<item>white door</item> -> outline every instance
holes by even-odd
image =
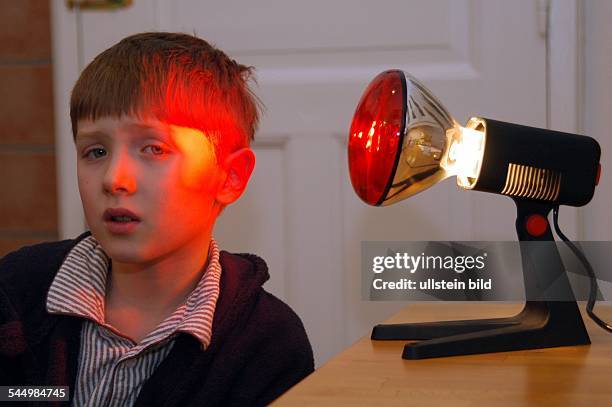
[[[72,172],[74,165],[67,108],[68,94],[80,67],[104,49],[131,33],[152,30],[180,31],[197,34],[220,47],[240,62],[257,67],[260,96],[267,107],[254,148],[258,159],[254,177],[243,200],[223,213],[215,234],[225,250],[257,253],[268,261],[271,277],[266,287],[295,308],[306,326],[319,365],[352,342],[403,304],[362,302],[359,297],[360,243],[365,240],[514,240],[514,205],[508,197],[460,190],[449,180],[417,196],[390,207],[372,208],[361,203],[351,189],[347,171],[345,141],[353,111],[366,84],[378,73],[391,67],[406,70],[421,80],[442,100],[460,124],[474,114],[541,127],[546,126],[546,42],[537,1],[470,0],[298,1],[266,0],[251,2],[232,0],[221,2],[194,0],[134,0],[131,7],[114,11],[69,11],[62,2],[53,2],[59,152],[63,236],[74,236],[84,228],[76,213],[80,205]]]

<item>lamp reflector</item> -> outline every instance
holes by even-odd
[[[362,200],[371,205],[380,205],[385,196],[396,169],[401,143],[403,137],[406,111],[405,97],[406,91],[405,77],[403,71],[387,71],[380,74],[370,83],[359,102],[354,115],[349,134],[348,147],[348,158],[351,181],[355,191]]]

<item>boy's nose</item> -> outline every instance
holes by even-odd
[[[136,190],[136,184],[135,169],[127,154],[118,154],[110,162],[105,174],[103,182],[104,191],[112,195],[121,194],[133,194]]]

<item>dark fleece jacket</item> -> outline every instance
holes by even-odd
[[[214,315],[212,336],[209,348],[203,351],[199,342],[189,334],[179,333],[174,346],[167,357],[143,386],[136,402],[135,406],[171,406],[266,405],[313,371],[313,358],[311,346],[299,317],[285,303],[263,290],[262,285],[269,277],[265,261],[253,255],[221,252],[220,261],[222,268],[219,297]],[[68,385],[72,399],[77,371],[82,318],[49,314],[46,310],[46,296],[53,279],[64,259],[72,247],[90,233],[85,233],[76,239],[30,246],[9,254],[0,260],[0,385]],[[47,401],[46,406],[55,404]]]

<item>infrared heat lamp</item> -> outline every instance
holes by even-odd
[[[519,314],[503,318],[386,325],[375,325],[371,338],[379,340],[421,340],[404,346],[403,358],[412,359],[589,344],[590,340],[552,235],[548,216],[553,210],[555,231],[582,260],[581,253],[558,229],[558,205],[583,206],[591,200],[600,176],[600,146],[590,137],[524,126],[480,117],[472,117],[465,126],[459,125],[431,92],[415,78],[399,70],[389,70],[378,75],[367,87],[356,108],[348,137],[348,159],[351,182],[356,193],[365,203],[375,206],[390,205],[422,191],[449,177],[455,176],[460,188],[502,194],[513,199],[517,207],[516,230],[520,242],[549,242],[536,245],[520,245],[526,296],[525,306]],[[590,316],[606,330],[611,328],[592,313],[595,298],[591,295],[587,309]],[[543,295],[552,284],[564,300],[553,300]],[[589,265],[585,264],[591,278],[591,294],[597,293],[596,280]]]

